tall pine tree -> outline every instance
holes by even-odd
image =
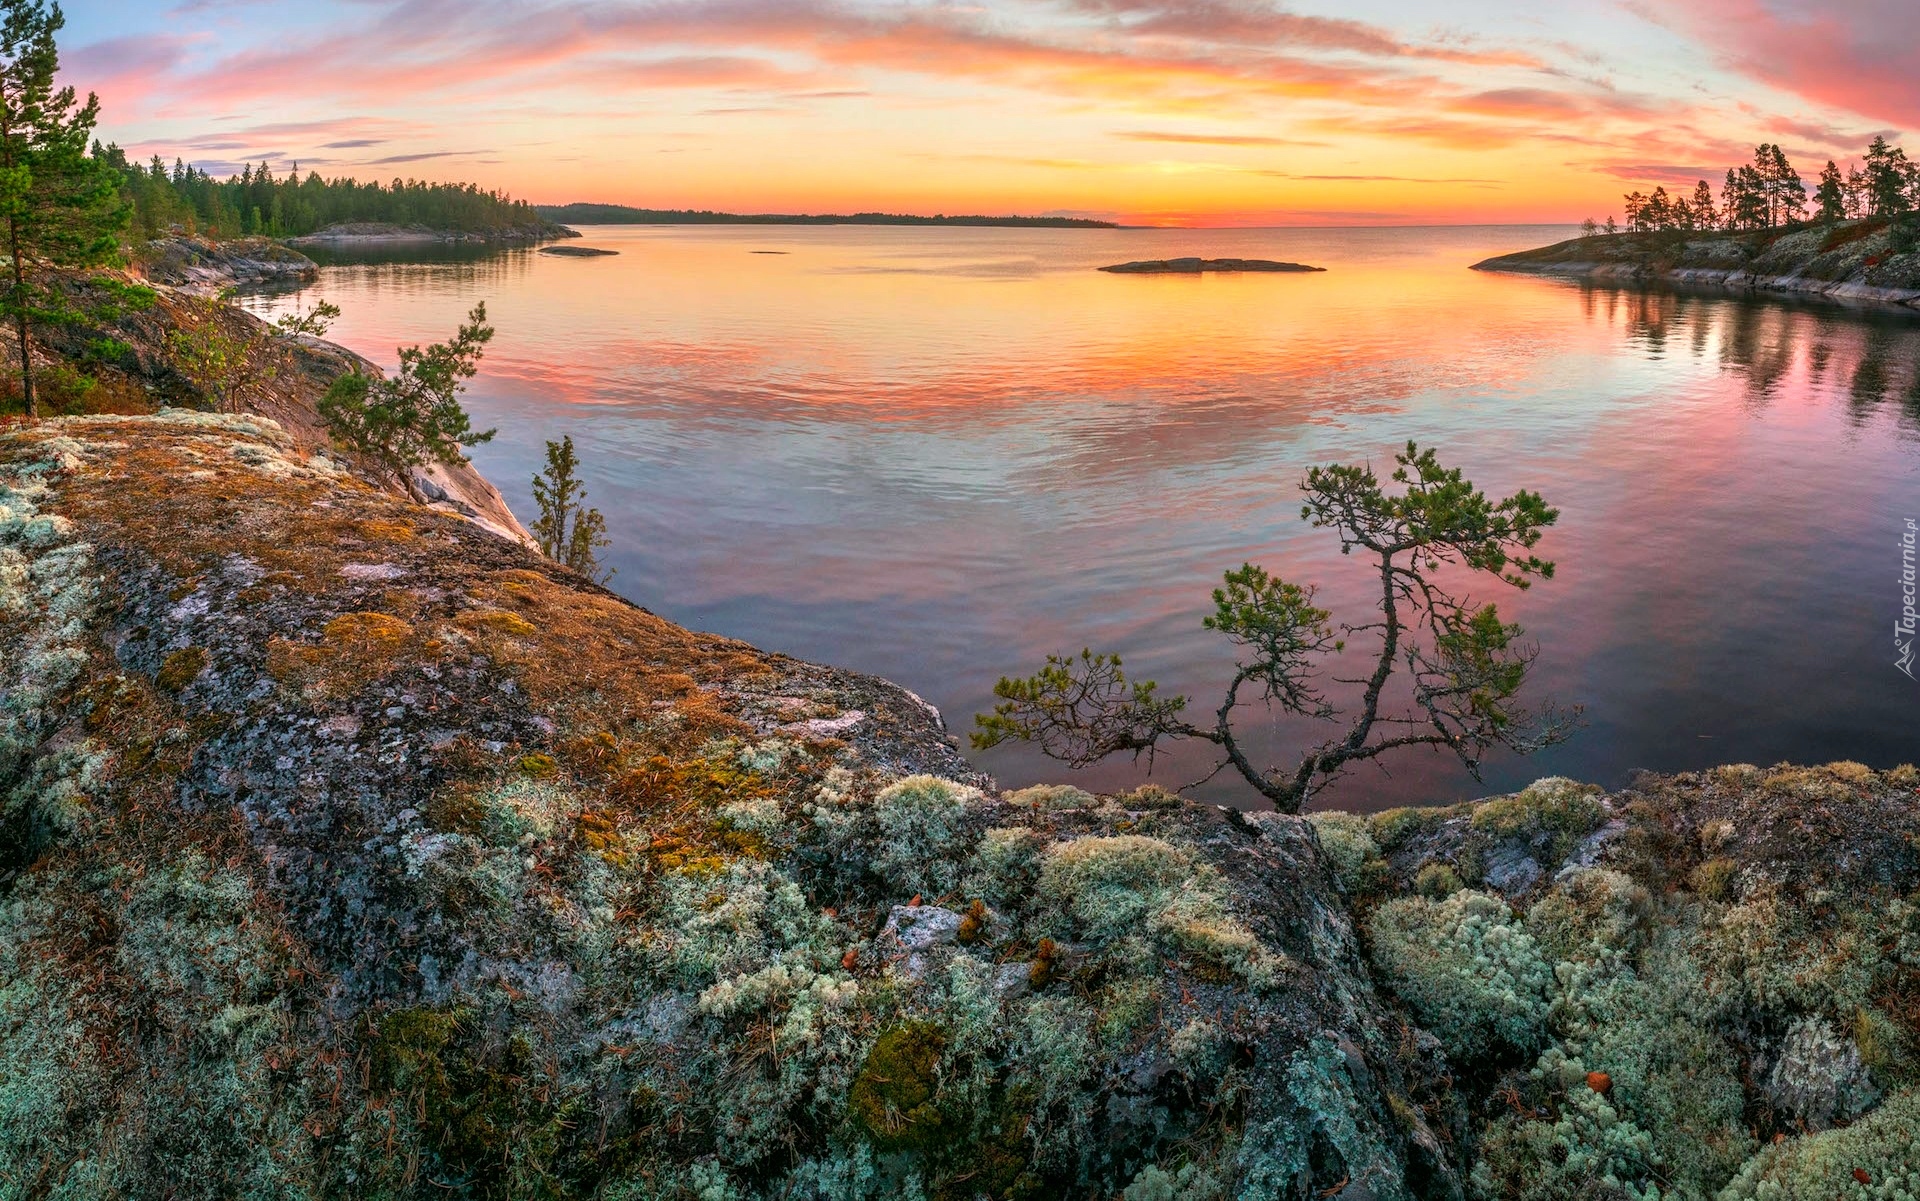
[[[1818,209],[1818,220],[1825,222],[1836,222],[1846,218],[1846,183],[1835,162],[1830,159],[1822,171],[1814,196]]]
[[[87,153],[100,108],[96,95],[79,105],[74,88],[55,88],[58,57],[54,36],[65,24],[59,5],[37,0],[0,0],[0,207],[11,277],[0,299],[0,313],[12,323],[17,339],[24,399],[29,416],[39,416],[31,362],[31,324],[72,320],[71,309],[39,274],[47,268],[84,268],[113,262],[119,254],[119,236],[128,226],[128,211],[118,194],[118,174]]]

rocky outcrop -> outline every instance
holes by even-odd
[[[282,338],[254,315],[189,289],[158,288],[150,304],[128,304],[115,302],[99,280],[69,279],[60,282],[76,312],[110,314],[95,320],[49,326],[37,334],[36,348],[50,362],[85,362],[93,385],[88,401],[93,407],[128,413],[146,412],[157,406],[204,410],[217,406],[204,381],[182,367],[178,341],[183,334],[245,351],[256,363],[236,401],[244,413],[272,419],[304,454],[328,455],[331,442],[317,405],[333,381],[350,370],[378,376],[382,369],[356,352],[319,338]],[[532,546],[532,540],[492,483],[467,463],[448,465],[434,463],[416,470],[412,495],[422,495],[504,537]],[[406,482],[368,466],[374,480],[393,491],[406,493]]]
[[[313,233],[286,239],[286,245],[293,247],[341,248],[355,246],[392,246],[440,244],[522,246],[581,236],[578,232],[552,222],[540,220],[528,224],[476,231],[445,230],[421,225],[402,225],[380,222],[354,222],[337,224]]]
[[[1033,1197],[1079,1195],[1396,1198],[1460,1196],[1459,1130],[1436,1041],[1407,1026],[1372,986],[1354,926],[1308,824],[1187,805],[1157,789],[1103,800],[1066,787],[1000,795],[962,759],[932,709],[895,686],[679,628],[464,520],[366,485],[263,418],[174,411],[46,422],[0,435],[0,1182],[24,1195],[501,1197]]]
[[[1191,274],[1209,272],[1238,273],[1303,273],[1324,272],[1323,268],[1288,262],[1237,258],[1207,259],[1195,257],[1184,257],[1172,259],[1128,262],[1099,268],[1103,272],[1133,274]]]
[[[213,297],[230,290],[266,290],[294,287],[318,278],[318,266],[311,259],[269,238],[255,237],[214,241],[186,236],[176,236],[148,242],[137,256],[142,274],[153,283],[170,286],[195,295]]]
[[[1794,296],[1854,305],[1920,308],[1920,252],[1912,226],[1879,218],[1765,231],[1595,235],[1474,263],[1474,270],[1567,277],[1628,286],[1660,285]]]
[[[564,246],[541,247],[540,254],[563,257],[608,257],[616,255],[620,252],[601,248]]]

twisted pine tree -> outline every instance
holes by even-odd
[[[1389,478],[1404,487],[1390,493],[1367,465],[1313,467],[1305,477],[1303,519],[1336,532],[1343,553],[1366,557],[1378,580],[1377,619],[1335,626],[1330,611],[1314,605],[1315,589],[1285,581],[1250,563],[1227,573],[1203,625],[1224,635],[1242,651],[1210,726],[1188,722],[1186,696],[1162,696],[1153,681],[1129,681],[1116,654],[1055,655],[1033,676],[999,680],[995,709],[976,718],[975,748],[1023,740],[1071,766],[1084,766],[1117,753],[1152,754],[1166,740],[1192,738],[1216,744],[1228,765],[1283,812],[1298,813],[1314,791],[1356,764],[1409,747],[1451,750],[1478,779],[1481,757],[1495,746],[1525,753],[1567,738],[1578,712],[1525,709],[1516,699],[1537,653],[1518,625],[1503,621],[1493,603],[1479,605],[1441,589],[1434,577],[1443,566],[1456,565],[1522,589],[1553,575],[1554,565],[1530,552],[1559,513],[1525,489],[1496,502],[1410,441]],[[1333,681],[1360,689],[1343,731],[1312,746],[1291,767],[1258,768],[1235,736],[1233,715],[1246,699],[1257,699],[1291,714],[1332,722],[1344,716],[1322,688],[1320,667],[1357,635],[1375,640],[1371,670],[1364,676]],[[1397,670],[1406,673],[1405,704],[1390,702],[1387,686]]]
[[[40,0],[0,0],[0,219],[4,219],[10,281],[0,296],[0,312],[13,326],[20,362],[23,396],[29,416],[39,416],[31,358],[31,324],[73,321],[78,314],[36,269],[101,267],[118,259],[120,236],[129,224],[129,211],[119,198],[117,174],[87,152],[99,111],[98,97],[92,94],[80,105],[73,87],[54,88],[59,59],[54,38],[65,22],[58,3],[49,7]]]

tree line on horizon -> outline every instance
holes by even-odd
[[[487,233],[538,226],[544,221],[529,203],[474,184],[439,183],[397,178],[388,183],[344,177],[329,179],[312,170],[302,177],[297,163],[277,178],[268,162],[246,166],[241,173],[220,179],[177,158],[170,169],[157,154],[146,164],[132,163],[120,146],[93,144],[92,157],[117,175],[121,197],[132,210],[132,235],[141,242],[179,233],[217,238],[254,235],[291,238],[350,221],[424,226],[461,233]]]
[[[1873,217],[1898,218],[1920,210],[1920,164],[1909,159],[1904,150],[1876,134],[1860,163],[1843,174],[1835,161],[1827,161],[1810,196],[1805,182],[1777,144],[1760,143],[1751,163],[1727,170],[1718,200],[1706,179],[1699,180],[1690,195],[1670,195],[1662,185],[1646,195],[1636,190],[1623,196],[1626,229],[1634,232],[1763,230],[1810,219],[1825,222]],[[1603,226],[1590,217],[1582,226],[1587,235],[1616,232],[1620,227],[1610,215]]]

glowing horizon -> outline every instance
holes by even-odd
[[[475,182],[538,203],[590,202],[747,212],[896,212],[1088,216],[1141,225],[1377,225],[1573,222],[1618,212],[1621,192],[1718,180],[1759,141],[1779,142],[1809,182],[1828,158],[1846,164],[1878,133],[1896,140],[1920,126],[1920,66],[1906,0],[1607,0],[1577,14],[1540,18],[1516,0],[1459,0],[1441,27],[1414,0],[985,0],[977,4],[849,0],[471,0],[358,0],[291,15],[243,0],[195,0],[139,13],[101,0],[74,0],[62,44],[65,81],[102,96],[101,135],[137,158],[184,159],[220,177],[251,163],[384,180],[394,175]]]

